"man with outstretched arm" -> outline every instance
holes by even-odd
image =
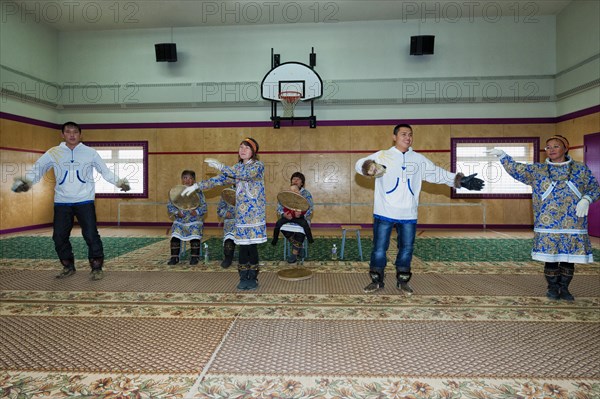
[[[125,179],[120,179],[112,172],[108,168],[96,150],[81,143],[82,133],[78,124],[74,122],[67,122],[62,125],[61,135],[64,140],[61,144],[52,148],[40,157],[34,165],[32,170],[22,177],[16,178],[12,188],[13,192],[26,192],[43,177],[50,168],[54,169],[55,181],[53,239],[56,251],[63,268],[62,272],[55,277],[60,278],[69,277],[75,273],[75,265],[74,256],[70,240],[70,234],[76,217],[81,228],[82,234],[88,246],[88,256],[91,269],[91,280],[99,280],[103,278],[103,266],[104,258],[103,245],[97,227],[95,208],[95,182],[93,176],[94,169],[100,173],[105,180],[120,188],[124,191],[130,191],[129,182]]]
[[[379,151],[357,161],[354,168],[358,174],[375,178],[373,241],[373,247],[370,259],[370,273],[371,283],[364,288],[365,294],[384,288],[384,272],[387,261],[386,253],[388,249],[392,230],[395,226],[397,234],[398,254],[395,260],[397,287],[407,294],[412,294],[413,290],[409,284],[411,277],[411,263],[416,232],[419,197],[423,181],[458,188],[462,187],[472,190],[481,190],[484,184],[483,180],[476,178],[474,174],[465,177],[462,173],[453,173],[437,166],[427,158],[412,150],[413,136],[412,126],[406,124],[398,124],[393,131],[394,146],[386,150]]]

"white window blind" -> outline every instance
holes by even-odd
[[[146,163],[144,147],[141,145],[129,145],[120,146],[116,144],[107,145],[93,144],[92,147],[96,149],[100,156],[105,162],[108,168],[116,174],[119,179],[126,178],[129,182],[131,190],[126,193],[121,191],[119,188],[104,180],[98,172],[94,170],[94,179],[96,183],[96,194],[103,194],[135,195],[144,194],[145,163]]]
[[[476,173],[478,177],[485,181],[485,186],[482,191],[470,191],[463,188],[457,189],[456,193],[462,196],[501,195],[528,195],[532,193],[531,187],[515,180],[504,170],[497,157],[486,153],[486,151],[496,148],[504,151],[516,161],[522,163],[534,163],[536,147],[534,140],[526,140],[511,142],[505,139],[495,142],[491,139],[484,142],[457,142],[455,149],[456,171],[466,175]]]

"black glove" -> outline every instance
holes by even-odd
[[[460,185],[465,188],[469,190],[481,191],[484,186],[484,181],[481,179],[474,177],[478,174],[476,173],[475,173],[468,176],[463,176],[460,181]]]

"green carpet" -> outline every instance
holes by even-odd
[[[56,259],[56,254],[53,241],[51,237],[31,237],[21,236],[0,240],[0,257],[7,259]],[[104,237],[102,240],[106,259],[114,258],[165,239],[161,237]],[[87,245],[82,237],[71,237],[71,242],[74,254],[76,259],[88,259],[88,249]]]
[[[316,238],[314,243],[308,245],[308,256],[305,260],[316,261],[323,261],[330,260],[333,244],[336,244],[338,257],[340,256],[341,250],[341,239],[329,238]],[[280,238],[276,246],[270,244],[271,237],[269,237],[269,242],[258,245],[259,256],[261,261],[272,261],[283,260],[283,247],[285,240]],[[211,260],[222,260],[222,238],[211,238],[205,242],[208,244],[209,256]],[[347,260],[360,260],[358,250],[357,239],[346,239],[346,243],[344,257]],[[363,253],[363,260],[368,261],[372,246],[371,239],[361,238],[362,249]],[[185,255],[189,257],[189,250]]]
[[[478,239],[416,238],[414,256],[426,262],[531,262],[532,239]],[[0,258],[9,259],[56,259],[53,242],[50,237],[33,237],[21,236],[0,240]],[[104,237],[103,242],[106,259],[111,259],[161,241],[165,241],[168,249],[168,238],[160,237]],[[341,255],[341,238],[316,238],[314,243],[309,244],[307,261],[326,261],[331,259],[332,245],[337,244],[338,259]],[[274,261],[283,260],[283,250],[284,240],[280,239],[277,245],[273,246],[268,242],[258,246],[261,261]],[[207,242],[210,260],[222,260],[222,238],[209,238]],[[71,239],[76,259],[87,259],[87,245],[82,237],[72,237]],[[359,260],[357,240],[347,238],[344,260]],[[361,238],[363,261],[369,261],[372,245],[371,238]],[[600,250],[593,250],[595,258],[600,260]],[[394,236],[389,244],[392,249],[396,244]],[[189,257],[189,243],[184,259]]]
[[[458,239],[436,238],[429,238],[425,239],[416,239],[414,255],[425,261],[468,262],[510,261],[515,262],[525,262],[531,260],[532,239]]]
[[[533,244],[533,240],[529,239],[468,239],[427,238],[416,240],[415,245],[414,255],[424,261],[459,262],[524,262],[531,261],[531,251]],[[600,259],[600,250],[593,249],[594,258]]]

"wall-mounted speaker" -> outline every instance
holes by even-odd
[[[434,46],[435,36],[431,35],[422,35],[420,36],[412,36],[410,43],[410,55],[427,55],[434,54]]]
[[[158,43],[160,44],[155,44],[155,48],[156,60],[158,62],[177,62],[177,52],[175,43]]]

